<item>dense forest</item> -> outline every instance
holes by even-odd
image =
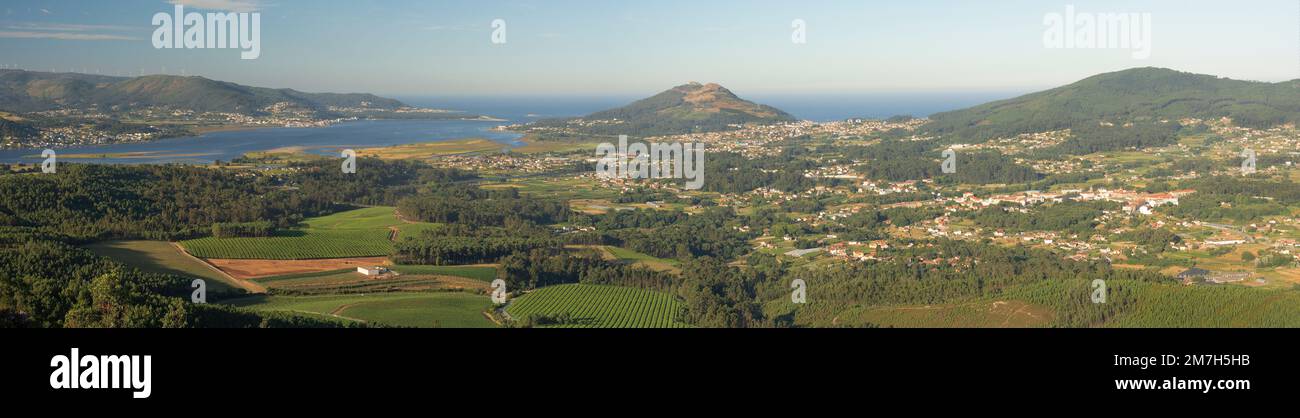
[[[1015,206],[993,206],[974,213],[971,217],[977,224],[989,228],[1004,229],[1011,232],[1030,231],[1053,231],[1077,234],[1087,237],[1093,234],[1098,223],[1097,220],[1105,211],[1118,209],[1118,204],[1111,202],[1066,202],[1041,206],[1027,212],[1014,211]]]
[[[1184,182],[1181,186],[1198,190],[1197,194],[1183,198],[1178,206],[1164,208],[1160,210],[1173,215],[1208,220],[1229,220],[1245,223],[1266,217],[1288,213],[1287,207],[1300,203],[1300,185],[1289,180],[1277,181],[1225,176],[1219,176]]]
[[[399,211],[404,216],[414,220],[437,223],[452,223],[471,226],[503,226],[509,220],[525,220],[539,224],[551,224],[566,221],[570,211],[567,202],[561,200],[526,198],[522,197],[516,189],[486,190],[474,186],[456,185],[436,186],[432,192],[403,199],[397,203]]]
[[[875,263],[838,265],[827,269],[795,271],[789,279],[801,279],[808,283],[809,303],[771,319],[777,321],[829,324],[831,318],[848,308],[866,306],[932,305],[982,298],[1013,295],[1052,307],[1056,310],[1055,326],[1085,327],[1098,325],[1131,306],[1133,300],[1114,296],[1107,304],[1090,303],[1087,284],[1094,279],[1119,282],[1132,281],[1155,283],[1168,282],[1167,278],[1154,272],[1112,270],[1108,266],[1064,260],[1039,250],[1011,248],[957,241],[940,241],[935,244],[895,250],[896,261]],[[1027,297],[1031,289],[1043,289],[1042,286],[1052,286],[1048,297]],[[924,264],[922,260],[944,259],[944,263]],[[1110,293],[1115,296],[1122,295],[1122,288],[1111,288]],[[871,326],[863,323],[840,323],[839,326]],[[772,289],[778,293],[785,289]]]
[[[782,149],[780,157],[767,159],[748,159],[738,154],[726,152],[709,153],[705,170],[706,181],[702,190],[723,193],[743,193],[762,188],[769,188],[786,192],[801,192],[817,186],[818,182],[803,175],[804,171],[814,167],[810,162],[799,158],[802,149],[790,147]]]
[[[1139,123],[1126,126],[1112,126],[1084,123],[1071,127],[1071,137],[1063,143],[1039,151],[1038,156],[1042,158],[1051,158],[1063,155],[1086,155],[1100,152],[1133,150],[1170,145],[1176,143],[1182,127],[1176,123]]]
[[[53,231],[83,240],[124,239],[176,240],[209,235],[214,224],[266,222],[277,228],[293,226],[305,218],[339,211],[352,205],[395,204],[400,198],[415,194],[421,182],[466,178],[459,172],[408,163],[363,159],[358,162],[366,167],[354,175],[342,176],[336,162],[299,163],[292,166],[292,174],[276,177],[243,175],[234,171],[175,165],[150,165],[136,166],[61,164],[57,175],[0,175],[0,190],[7,198],[0,202],[0,226],[28,226],[45,231]]]
[[[944,157],[940,144],[934,141],[914,141],[886,140],[869,146],[846,147],[841,152],[848,158],[858,161],[866,160],[859,168],[859,172],[871,179],[899,182],[912,180],[933,179],[946,184],[1022,184],[1040,180],[1043,176],[1029,167],[1023,166],[1011,158],[992,151],[964,152],[955,152],[954,173],[943,173],[942,166]]]

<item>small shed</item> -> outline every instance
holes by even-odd
[[[388,268],[380,266],[376,266],[372,267],[358,267],[357,272],[363,275],[368,276],[380,276],[389,273],[390,271]]]

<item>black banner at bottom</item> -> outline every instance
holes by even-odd
[[[1300,359],[1288,343],[1300,334],[1295,330],[961,330],[836,330],[7,330],[0,352],[4,398],[23,403],[53,403],[65,405],[194,405],[224,398],[263,397],[298,400],[294,404],[323,408],[353,402],[423,403],[435,397],[545,396],[549,395],[638,397],[646,393],[700,393],[725,388],[734,396],[752,395],[756,400],[788,394],[870,393],[876,400],[888,400],[891,394],[926,394],[945,397],[1030,396],[1040,399],[1077,400],[1081,397],[1205,399],[1266,398],[1289,394],[1299,389]]]

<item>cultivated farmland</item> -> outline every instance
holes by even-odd
[[[393,250],[393,234],[410,233],[437,225],[405,223],[397,219],[393,207],[375,207],[354,210],[305,220],[302,228],[282,231],[271,237],[251,238],[216,238],[210,237],[185,241],[181,243],[190,254],[200,258],[290,260],[388,256]]]
[[[497,269],[494,265],[471,266],[435,266],[413,265],[397,265],[392,267],[393,270],[404,275],[425,275],[448,276],[460,277],[472,279],[484,282],[490,282],[496,277]]]
[[[566,314],[572,322],[552,325],[558,327],[600,328],[673,328],[688,327],[677,319],[683,308],[682,304],[669,294],[629,287],[576,284],[566,284],[539,289],[520,297],[511,303],[506,311],[516,320],[523,320],[531,316],[541,316],[553,318]]]
[[[385,256],[392,252],[392,245],[388,238],[388,233],[383,231],[352,230],[354,231],[295,231],[271,237],[259,238],[207,238],[185,241],[181,244],[193,255],[202,258],[288,260]]]
[[[457,290],[487,293],[490,289],[487,282],[475,279],[445,275],[402,274],[394,277],[377,278],[360,275],[354,270],[337,270],[310,274],[300,274],[271,277],[257,280],[280,294],[314,295],[327,294],[362,294],[400,292],[440,291]]]
[[[484,314],[491,306],[490,299],[486,296],[460,292],[422,292],[418,293],[390,293],[363,295],[297,296],[273,296],[261,295],[229,301],[232,305],[254,310],[291,312],[320,315],[340,319],[387,325],[413,327],[480,328],[496,326]]]

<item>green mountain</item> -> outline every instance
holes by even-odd
[[[23,123],[0,118],[0,140],[8,140],[13,139],[20,140],[29,139],[37,136],[38,132],[36,129]]]
[[[51,73],[16,70],[0,70],[0,110],[15,112],[29,112],[59,109],[98,109],[106,111],[158,106],[202,112],[218,112],[248,114],[258,114],[275,105],[307,111],[326,112],[330,106],[391,110],[407,106],[401,102],[368,94],[307,93],[289,89],[274,89],[254,87],[196,77],[157,75],[129,78],[67,73]]]
[[[1139,68],[1094,76],[1066,86],[1007,100],[993,102],[962,110],[936,114],[923,129],[955,140],[975,141],[1084,126],[1096,126],[1102,122],[1121,123],[1169,120],[1191,117],[1207,119],[1229,117],[1241,126],[1264,127],[1300,120],[1300,81],[1273,83],[1242,81],[1157,68]]]
[[[676,87],[626,106],[594,113],[580,119],[587,121],[607,121],[602,123],[573,124],[574,119],[554,119],[537,122],[542,126],[567,126],[586,133],[615,135],[622,134],[647,136],[720,131],[734,129],[733,125],[748,124],[763,124],[794,121],[794,117],[781,110],[741,99],[729,90],[717,84],[702,84],[693,82]]]

